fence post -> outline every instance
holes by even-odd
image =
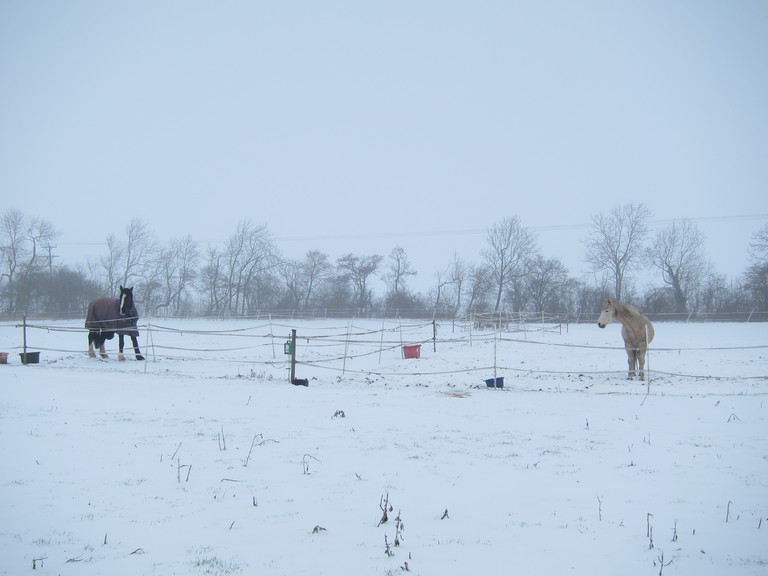
[[[156,360],[156,355],[154,346],[154,342],[151,324],[148,319],[147,324],[147,348],[145,351],[148,355],[149,348],[151,345],[152,353],[152,359],[154,363]],[[145,362],[145,374],[147,369],[146,366],[149,362]]]
[[[379,364],[381,364],[383,346],[383,342],[385,326],[385,320],[386,319],[382,318],[382,325],[380,339],[379,361]]]
[[[274,332],[272,322],[272,314],[270,311],[269,316],[270,335],[273,358],[274,359],[276,358],[275,347],[274,336]]]
[[[348,324],[346,337],[344,354],[342,370],[342,375],[346,374],[345,373],[346,364],[348,353],[349,346],[349,342],[351,327],[351,321],[349,321]]]
[[[291,383],[293,383],[295,379],[296,352],[296,329],[291,329],[291,338],[292,346],[291,355],[290,378]]]

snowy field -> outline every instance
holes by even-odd
[[[40,352],[40,363],[23,366],[18,362],[23,330],[14,323],[0,323],[0,350],[10,354],[0,370],[0,574],[101,575],[355,575],[412,573],[422,575],[597,574],[737,575],[768,574],[768,324],[658,324],[649,358],[651,383],[628,382],[619,326],[578,325],[511,327],[502,333],[439,322],[434,342],[432,324],[413,321],[222,321],[142,319],[140,343],[147,362],[116,361],[116,339],[108,343],[109,359],[88,359],[81,321],[37,323],[27,328],[28,349]],[[283,345],[292,328],[298,330],[296,377],[309,379],[309,386],[291,386]],[[421,345],[421,358],[403,359],[401,345]],[[484,379],[504,377],[504,389],[488,389]]]

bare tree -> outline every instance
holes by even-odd
[[[451,316],[455,316],[461,308],[462,304],[462,298],[468,274],[467,266],[455,253],[453,260],[446,271],[436,273],[437,283],[434,293],[433,303],[432,307],[437,310],[448,312]]]
[[[465,286],[469,276],[469,269],[466,263],[454,253],[454,257],[449,267],[446,277],[446,303],[454,316],[462,309]]]
[[[50,222],[39,218],[33,218],[28,221],[26,230],[26,234],[29,246],[29,257],[26,268],[29,274],[36,272],[45,267],[50,271],[52,267],[51,262],[52,258],[51,253],[51,242],[57,237],[58,233]],[[41,258],[41,252],[47,255],[47,259],[44,254]]]
[[[314,250],[308,251],[302,264],[302,270],[305,280],[304,284],[303,303],[303,308],[306,310],[309,306],[315,293],[318,288],[320,283],[327,279],[331,274],[333,270],[333,266],[327,254]]]
[[[515,276],[523,276],[526,260],[534,255],[537,249],[535,239],[532,233],[521,224],[518,217],[514,216],[503,220],[486,231],[486,238],[489,248],[482,253],[494,279],[496,291],[495,313],[499,310],[505,289]]]
[[[251,306],[250,299],[256,307],[255,301],[259,299],[259,293],[264,284],[259,284],[259,276],[274,267],[278,261],[278,254],[266,225],[254,226],[250,221],[240,221],[236,231],[227,242],[224,254],[224,284],[223,291],[227,313],[235,315],[247,313]]]
[[[318,301],[323,303],[323,307],[331,309],[333,315],[339,312],[334,312],[348,309],[354,306],[354,290],[349,279],[347,272],[340,268],[336,267],[326,280],[320,283],[316,296]]]
[[[279,266],[279,272],[285,286],[285,295],[282,304],[294,309],[300,306],[305,290],[305,275],[304,277],[302,262],[292,259],[284,259]]]
[[[23,267],[21,277],[25,287],[23,291],[25,297],[21,300],[28,300],[23,305],[27,308],[29,300],[40,291],[41,283],[32,281],[44,270],[49,278],[52,274],[52,250],[51,243],[58,234],[51,223],[39,218],[30,218],[27,224],[26,231],[27,243],[29,247],[27,252],[28,257]]]
[[[2,296],[5,303],[5,312],[12,313],[16,311],[16,280],[17,272],[26,252],[24,232],[24,214],[12,208],[3,212],[0,216],[0,227],[1,241],[0,247],[3,256],[2,283]]]
[[[548,310],[555,311],[559,308],[560,295],[568,280],[566,268],[559,259],[546,259],[539,254],[530,261],[525,282],[525,290],[537,313]]]
[[[468,298],[466,308],[466,312],[471,313],[478,311],[485,312],[490,306],[490,300],[494,287],[494,281],[492,273],[488,266],[470,266],[467,272],[467,280],[468,284],[467,291]]]
[[[708,275],[705,279],[701,289],[700,302],[702,311],[710,313],[721,311],[727,308],[729,301],[729,294],[730,290],[725,275],[713,274]]]
[[[347,254],[337,260],[337,267],[341,271],[344,278],[352,284],[354,294],[355,306],[361,311],[367,311],[371,303],[372,298],[367,286],[368,279],[376,272],[383,258],[379,255],[365,256],[356,256],[352,254]]]
[[[404,249],[397,245],[391,252],[388,258],[388,265],[382,276],[388,288],[388,293],[386,297],[388,307],[393,307],[400,308],[410,303],[410,297],[407,286],[407,280],[409,276],[415,276],[417,273],[413,268]]]
[[[105,280],[105,294],[116,294],[120,280],[120,270],[124,255],[124,247],[114,234],[110,234],[107,238],[107,254],[101,257],[99,262],[104,272]]]
[[[247,283],[245,291],[245,307],[242,314],[251,314],[256,313],[263,309],[275,308],[279,305],[282,292],[282,286],[279,277],[275,274],[276,268],[280,260],[276,253],[270,265],[261,268],[252,276],[251,280]]]
[[[333,270],[333,266],[329,259],[328,255],[316,250],[310,250],[305,255],[304,260],[300,261],[294,260],[284,260],[280,267],[280,272],[287,291],[288,303],[290,307],[300,307],[304,312],[308,309],[321,283],[329,277]]]
[[[223,312],[224,298],[222,297],[223,287],[222,279],[225,275],[224,270],[224,255],[214,246],[209,246],[207,251],[206,262],[202,268],[200,274],[200,283],[199,288],[205,296],[207,301],[205,306],[207,311],[216,314]]]
[[[284,260],[279,267],[281,276],[287,293],[283,296],[283,302],[290,307],[299,308],[306,311],[309,307],[322,282],[328,278],[333,271],[333,266],[329,259],[328,255],[316,250],[310,250],[305,255],[304,260]]]
[[[696,295],[707,277],[711,272],[712,267],[705,257],[703,246],[705,238],[703,233],[692,222],[685,220],[680,220],[659,231],[647,252],[650,263],[660,271],[663,282],[671,288],[673,295],[675,312],[687,312],[692,297]]]
[[[133,218],[126,227],[126,236],[124,266],[121,281],[122,286],[128,286],[147,279],[148,271],[152,269],[157,248],[157,244],[153,234],[146,223],[138,218]]]
[[[155,259],[157,255],[157,243],[147,224],[139,218],[134,218],[125,227],[125,240],[122,241],[113,235],[107,236],[107,255],[100,260],[106,279],[106,294],[116,294],[119,285],[128,286],[141,283],[146,285],[139,292],[138,299],[143,303],[147,302],[144,296],[147,286],[155,281],[151,273],[156,264]]]
[[[640,261],[643,254],[643,246],[648,230],[647,223],[650,216],[650,210],[642,204],[627,204],[613,209],[607,215],[599,214],[592,218],[592,231],[587,244],[585,258],[595,272],[603,272],[612,277],[614,285],[614,298],[621,300],[626,276],[632,265]]]
[[[768,262],[768,224],[766,224],[753,234],[750,244],[750,253],[752,260],[758,263],[764,263]]]
[[[449,271],[449,279],[454,288],[455,296],[453,307],[456,313],[462,308],[462,298],[465,286],[468,276],[468,268],[465,262],[454,253],[454,258]]]
[[[179,314],[185,293],[192,285],[197,275],[197,269],[200,257],[197,244],[189,234],[185,237],[169,241],[167,245],[161,248],[157,260],[157,271],[153,275],[159,283],[159,301],[155,304],[155,308],[163,308],[174,314]]]
[[[45,269],[52,274],[52,251],[51,244],[58,234],[51,223],[39,218],[27,218],[21,211],[10,209],[0,214],[0,246],[3,256],[3,266],[0,284],[6,312],[13,313],[26,309],[33,295],[34,286],[32,284],[32,279]]]
[[[448,307],[447,303],[444,300],[444,296],[447,287],[450,283],[447,277],[447,271],[438,271],[436,274],[436,286],[434,290],[430,291],[430,305],[433,310],[442,310]]]
[[[745,283],[747,288],[750,292],[757,308],[761,311],[768,311],[768,224],[766,224],[753,235],[750,245],[750,250],[752,262],[745,274]]]

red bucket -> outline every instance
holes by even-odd
[[[402,347],[402,352],[403,358],[407,359],[414,358],[420,358],[420,353],[421,345],[408,345]]]

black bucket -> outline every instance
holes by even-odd
[[[38,364],[39,362],[40,352],[27,352],[19,354],[21,359],[22,364]]]

